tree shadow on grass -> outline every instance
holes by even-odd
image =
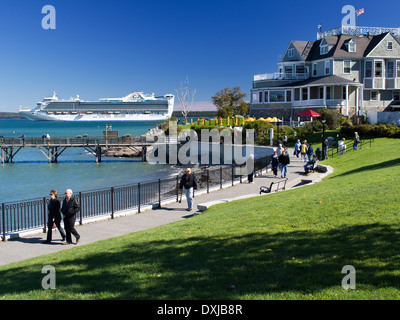
[[[91,247],[83,246],[79,250],[86,249],[76,258],[60,257],[56,254],[47,256],[46,264],[53,265],[56,269],[57,289],[71,297],[86,297],[93,299],[236,299],[248,295],[264,295],[291,291],[303,294],[313,293],[334,287],[341,288],[341,281],[344,276],[341,272],[344,265],[353,265],[357,273],[357,284],[371,285],[375,288],[400,287],[400,277],[393,276],[400,270],[398,255],[400,227],[378,224],[347,226],[324,232],[312,231],[295,231],[283,233],[251,233],[240,236],[230,236],[228,232],[218,237],[190,236],[186,239],[169,239],[157,241],[142,241],[137,237],[111,242],[101,242],[102,246],[94,253],[84,253],[91,252]],[[24,267],[9,268],[0,272],[0,297],[14,292],[22,294],[41,289],[43,257],[40,264],[33,260]]]
[[[400,157],[396,159],[390,160],[375,164],[366,166],[360,167],[356,169],[344,172],[344,173],[337,175],[331,178],[338,178],[336,177],[346,176],[350,174],[360,173],[361,172],[374,170],[387,168],[395,166],[400,166]]]

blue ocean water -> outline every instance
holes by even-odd
[[[52,188],[62,192],[69,187],[75,192],[92,190],[115,186],[155,180],[175,173],[179,170],[173,170],[167,165],[153,165],[146,163],[142,163],[140,159],[130,158],[102,158],[102,163],[96,163],[94,156],[82,148],[68,148],[59,158],[57,163],[49,163],[39,149],[33,148],[22,148],[14,158],[14,163],[0,164],[0,203],[30,199],[47,196]],[[111,125],[113,131],[118,131],[119,135],[130,134],[135,137],[146,133],[150,128],[154,128],[158,124],[154,122],[51,122],[33,121],[22,119],[0,119],[0,136],[11,137],[19,137],[22,133],[29,137],[40,137],[44,134],[48,134],[52,137],[61,136],[73,136],[86,134],[90,136],[102,136],[107,126]]]

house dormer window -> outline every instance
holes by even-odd
[[[352,38],[347,44],[347,46],[348,52],[353,53],[357,52],[356,51],[356,43]]]
[[[327,54],[329,50],[329,46],[326,44],[327,45],[322,45],[320,48],[320,54],[322,55]]]
[[[393,41],[387,41],[387,50],[389,50],[389,51],[393,50]]]
[[[292,48],[288,50],[288,57],[290,58],[294,57],[294,49]]]

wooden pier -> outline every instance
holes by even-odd
[[[147,141],[145,137],[124,137],[111,138],[99,137],[53,137],[49,138],[37,137],[26,137],[22,138],[12,137],[0,137],[0,146],[1,150],[0,159],[1,163],[12,163],[15,156],[24,148],[35,148],[39,149],[50,163],[57,162],[60,155],[68,148],[83,148],[91,153],[95,156],[96,162],[101,162],[101,158],[102,152],[106,149],[116,147],[124,147],[132,149],[134,151],[140,151],[142,157],[142,161],[146,161],[146,151],[148,146],[152,145],[152,143]]]

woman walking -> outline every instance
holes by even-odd
[[[64,241],[66,237],[64,229],[61,226],[61,211],[60,213],[61,204],[60,200],[58,198],[58,194],[57,190],[51,190],[50,193],[50,200],[48,204],[48,220],[47,225],[48,229],[46,242],[45,240],[44,243],[51,243],[52,239],[52,234],[53,224],[55,224],[59,231],[62,238],[62,241]]]

